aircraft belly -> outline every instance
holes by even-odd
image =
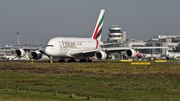
[[[59,52],[58,56],[63,57],[65,57],[68,52],[66,49],[65,51],[63,51]]]

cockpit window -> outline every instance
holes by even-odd
[[[46,47],[55,47],[52,45],[46,45]]]

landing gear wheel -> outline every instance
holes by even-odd
[[[69,62],[76,62],[76,59],[72,58],[67,61]]]
[[[65,62],[65,60],[63,59],[59,59],[59,62]]]
[[[88,62],[92,62],[92,60],[90,59],[88,59]]]
[[[86,62],[86,59],[80,59],[79,62]]]

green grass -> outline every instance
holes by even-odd
[[[180,64],[153,64],[149,66],[132,66],[128,63],[109,62],[91,63],[55,63],[51,64],[49,63],[36,63],[10,62],[0,62],[0,96],[0,101],[31,101],[35,100],[44,101],[82,101],[87,100],[87,95],[91,95],[91,101],[100,101],[105,100],[107,96],[109,101],[118,101],[135,100],[144,101],[148,99],[152,101],[159,101],[166,100],[171,97],[173,101],[180,101]],[[76,96],[73,98],[68,98],[72,92]],[[19,88],[19,92],[16,91],[16,86],[20,87]],[[57,96],[55,96],[55,91],[59,92]],[[4,90],[8,86],[8,91]],[[31,88],[31,93],[27,92]],[[43,94],[40,93],[43,89]]]

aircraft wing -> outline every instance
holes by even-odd
[[[113,47],[109,48],[103,48],[101,49],[110,53],[122,51],[125,51],[131,49],[135,49],[133,50],[139,49],[137,50],[144,49],[164,49],[169,47]]]
[[[163,49],[168,48],[170,47],[132,47],[135,49]]]
[[[45,49],[41,47],[32,47],[24,46],[22,47],[14,47],[11,49],[22,49],[26,51],[31,50],[35,51],[36,50],[44,51],[43,50]]]
[[[126,51],[124,50],[133,49],[129,47],[112,47],[110,48],[102,48],[102,50],[112,53],[115,52]]]
[[[95,55],[93,54],[95,53],[102,50],[103,51],[113,53],[114,52],[125,51],[131,49],[135,49],[133,50],[138,49],[160,49],[169,48],[167,47],[113,47],[109,48],[102,48],[98,49],[84,50],[74,50],[69,53],[69,54],[73,56],[76,55],[91,54]]]
[[[78,57],[83,57],[81,58],[88,57],[93,57],[94,56],[96,52],[104,51],[105,52],[111,53],[124,51],[129,50],[134,50],[134,51],[138,49],[138,50],[141,49],[158,49],[169,48],[167,47],[113,47],[109,48],[103,48],[97,49],[83,50],[73,50],[69,52],[70,57],[71,56]]]
[[[24,57],[28,57],[34,59],[42,59],[43,56],[47,54],[44,53],[44,48],[39,46],[28,46],[22,45],[24,46],[16,46],[11,49],[14,50],[17,57],[22,57],[20,58]]]

